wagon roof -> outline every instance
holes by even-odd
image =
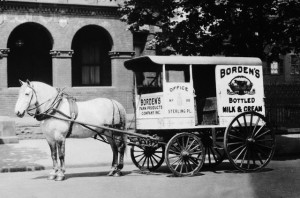
[[[259,58],[249,57],[231,57],[211,56],[142,56],[129,60],[125,61],[124,65],[127,69],[136,70],[147,67],[147,66],[152,67],[156,67],[160,65],[166,64],[179,65],[254,65],[261,66],[262,64],[261,60]]]

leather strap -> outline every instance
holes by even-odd
[[[70,122],[68,133],[66,137],[69,137],[71,135],[72,131],[72,129],[74,122],[76,119],[78,115],[78,107],[76,101],[76,99],[72,97],[67,97],[68,103],[69,103],[70,115],[70,119],[74,120]]]

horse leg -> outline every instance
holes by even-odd
[[[57,153],[57,151],[56,142],[52,142],[48,141],[49,147],[50,145],[51,156],[53,163],[53,168],[50,172],[48,178],[50,180],[54,180],[56,178],[58,169]]]
[[[113,176],[116,172],[118,169],[118,151],[117,146],[114,141],[112,136],[113,136],[112,134],[110,138],[109,136],[107,139],[111,146],[111,148],[113,152],[113,157],[112,166],[110,172],[109,171],[108,176]]]
[[[122,136],[114,136],[114,143],[116,147],[116,151],[114,151],[118,154],[116,155],[120,154],[119,157],[119,159],[117,159],[117,166],[113,175],[117,177],[122,175],[121,169],[122,171],[124,164],[124,155],[126,146]]]
[[[64,176],[65,168],[65,139],[61,141],[58,141],[57,144],[58,152],[60,163],[60,168],[57,173],[56,181],[61,181],[65,179],[65,174]]]

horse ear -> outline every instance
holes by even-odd
[[[30,84],[30,82],[27,78],[26,82],[29,86]]]
[[[23,81],[19,79],[19,81],[22,87],[22,85],[26,82],[23,82]]]

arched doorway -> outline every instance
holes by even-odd
[[[72,48],[74,52],[72,59],[72,86],[111,86],[112,82],[111,77],[111,61],[108,53],[112,48],[112,39],[110,35],[104,28],[94,25],[90,25],[82,28],[76,33],[73,39],[72,44]]]
[[[8,47],[10,50],[8,57],[8,87],[16,87],[20,86],[18,79],[24,80],[28,79],[31,81],[41,81],[52,85],[52,58],[50,54],[53,44],[53,40],[50,34],[46,28],[39,24],[31,22],[29,22],[20,25],[13,30],[9,37],[8,42]]]

